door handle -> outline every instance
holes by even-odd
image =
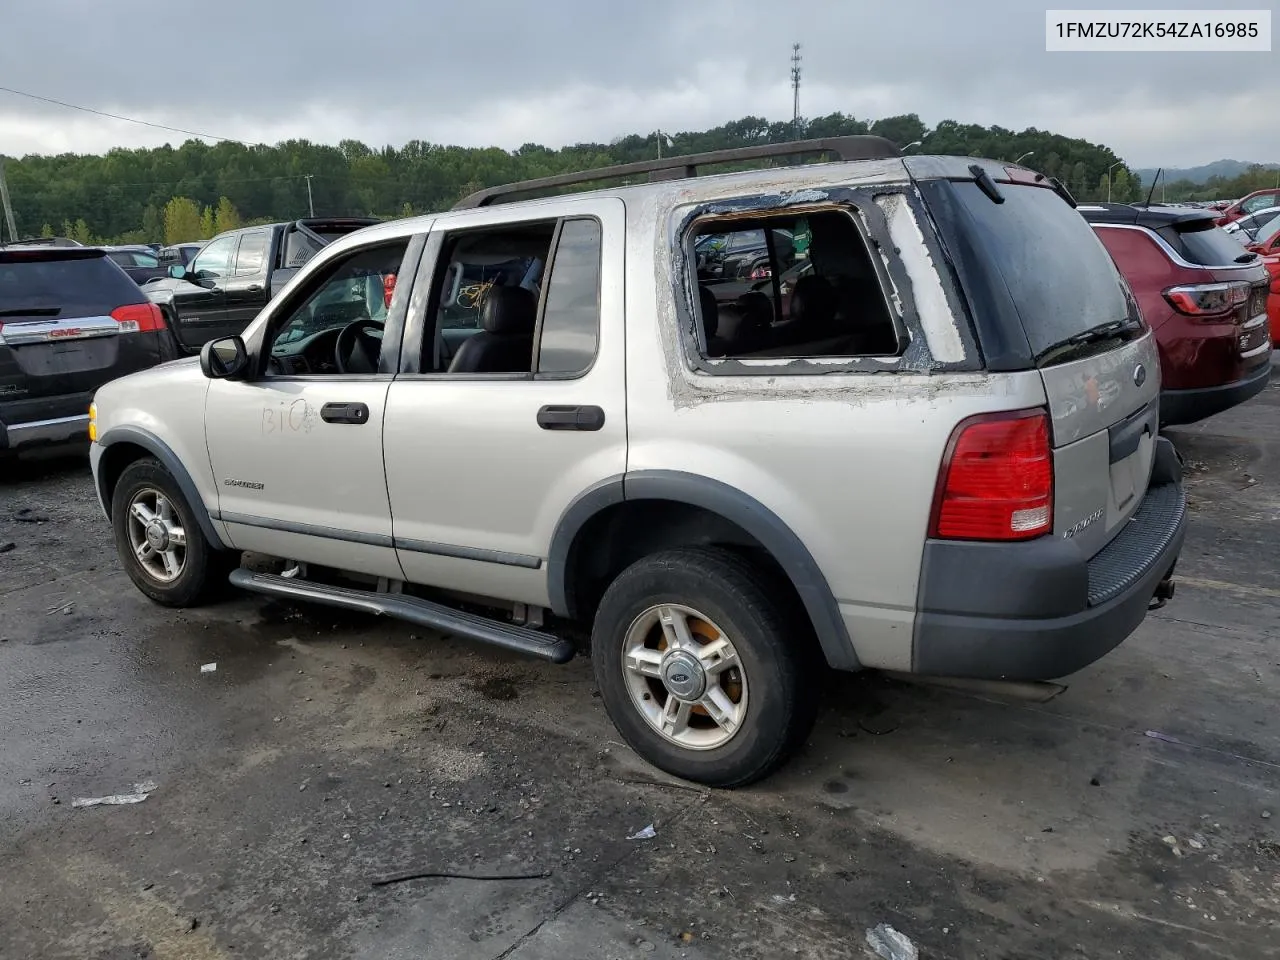
[[[253,284],[245,287],[245,292],[250,293],[261,293],[263,290],[263,286],[259,284]]]
[[[369,407],[363,403],[325,403],[321,409],[321,419],[328,423],[363,424],[369,422]]]
[[[557,430],[599,431],[605,423],[605,413],[600,406],[564,406],[550,405],[541,407],[537,414],[537,423],[542,429]]]

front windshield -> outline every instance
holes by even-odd
[[[1280,233],[1280,214],[1277,214],[1257,229],[1253,243],[1263,246],[1269,246]]]

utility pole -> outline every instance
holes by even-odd
[[[313,175],[309,174],[305,176],[307,186],[309,209],[311,218],[315,217],[314,203],[312,193],[311,182]]]
[[[660,128],[657,131],[657,143],[658,159],[662,159],[663,138]]]
[[[10,200],[4,168],[3,160],[0,160],[0,204],[2,204],[11,241],[16,243],[19,239],[16,228],[15,219]]]
[[[800,109],[799,104],[801,76],[801,64],[802,58],[800,52],[802,46],[798,43],[794,43],[792,48],[791,65],[791,80],[793,88],[793,129],[795,137],[799,140],[800,132]]]

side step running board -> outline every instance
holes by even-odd
[[[230,583],[244,590],[300,601],[305,601],[396,618],[446,633],[465,637],[545,659],[558,664],[568,662],[576,651],[571,641],[532,629],[456,610],[440,604],[406,595],[377,593],[365,590],[332,586],[256,572],[241,567],[230,574]]]

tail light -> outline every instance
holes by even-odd
[[[112,311],[111,317],[118,322],[121,333],[145,332],[152,332],[166,329],[163,314],[159,307],[153,303],[148,302],[144,304],[133,304],[119,307]]]
[[[1164,291],[1164,296],[1175,309],[1188,316],[1207,318],[1218,317],[1237,308],[1248,300],[1251,287],[1248,282],[1223,282],[1172,287]]]
[[[396,274],[385,274],[383,278],[384,304],[389,310],[396,286]]]
[[[769,279],[772,275],[770,267],[766,266],[758,266],[751,271],[749,278],[751,280],[758,280]]]
[[[1051,532],[1053,520],[1053,472],[1048,415],[1044,409],[1037,409],[982,415],[963,420],[951,434],[940,471],[930,530],[930,536],[943,539],[997,541],[1029,540]]]

